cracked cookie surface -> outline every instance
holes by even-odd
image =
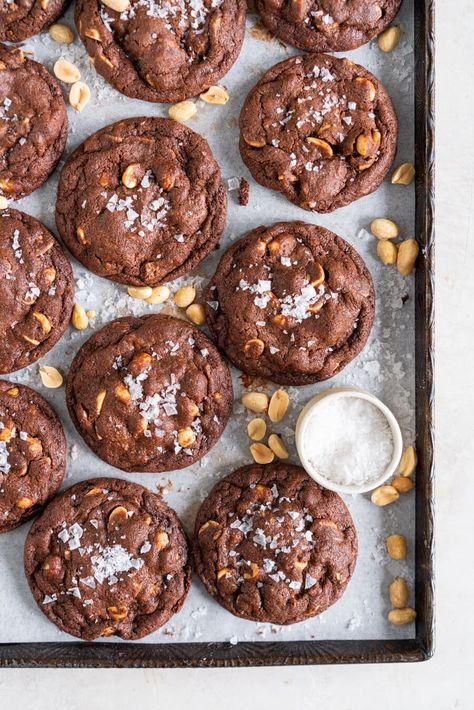
[[[371,276],[362,258],[346,241],[324,228],[302,222],[281,222],[268,227],[260,227],[250,232],[231,246],[222,257],[205,295],[207,323],[219,347],[239,369],[250,375],[263,377],[282,384],[302,385],[327,379],[341,371],[364,347],[373,324],[375,305],[375,294]]]
[[[316,52],[346,51],[361,46],[383,31],[394,19],[400,7],[402,0],[256,0],[257,8],[265,25],[279,38],[302,50]]]
[[[205,455],[218,440],[229,418],[233,399],[230,372],[223,358],[208,338],[197,328],[177,318],[161,315],[153,315],[140,318],[128,317],[117,319],[92,336],[79,351],[72,363],[67,380],[67,403],[74,423],[88,445],[103,460],[125,471],[167,471],[187,467]]]
[[[59,84],[41,64],[26,58],[21,50],[0,45],[0,195],[10,199],[16,199],[28,195],[43,184],[53,171],[63,152],[66,143],[68,127],[67,111]]]
[[[57,491],[63,479],[66,463],[66,441],[61,423],[54,410],[38,393],[26,386],[0,380],[0,533],[16,528],[38,512]]]
[[[245,29],[246,4],[244,0],[134,0],[122,2],[123,10],[119,13],[97,0],[79,0],[76,5],[76,23],[80,35],[97,71],[120,92],[130,97],[155,102],[175,102],[200,94],[226,74],[237,58],[241,48]]]
[[[207,591],[226,609],[237,616],[259,622],[290,624],[315,616],[331,606],[344,592],[355,566],[357,554],[357,535],[351,516],[340,496],[319,486],[301,467],[279,463],[263,466],[251,465],[240,468],[217,483],[203,503],[196,518],[194,541],[195,568]]]
[[[279,192],[303,209],[323,213],[330,212],[374,191],[383,180],[394,158],[397,138],[397,119],[390,99],[381,83],[367,70],[349,60],[322,54],[309,54],[290,58],[272,67],[248,94],[240,115],[240,151],[244,161],[257,182]]]
[[[58,18],[65,10],[70,0],[0,0],[0,41],[19,42],[39,33]]]
[[[50,350],[62,336],[68,325],[72,309],[75,286],[71,266],[55,238],[39,221],[24,213],[11,209],[0,211],[0,327],[2,334],[0,349],[0,373],[7,373],[20,369],[34,362]]]
[[[118,282],[136,285],[154,285],[177,278],[196,266],[216,245],[224,228],[227,199],[219,168],[206,141],[192,130],[169,119],[155,118],[134,118],[112,124],[92,135],[70,156],[61,172],[56,209],[57,228],[72,254],[94,273]]]
[[[47,617],[63,631],[85,640],[114,635],[129,640],[139,639],[161,627],[182,607],[191,583],[191,572],[187,540],[178,516],[160,497],[142,486],[113,478],[98,478],[81,482],[66,490],[53,501],[33,524],[25,543],[25,571],[34,598]]]

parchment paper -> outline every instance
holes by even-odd
[[[273,221],[300,219],[327,227],[349,241],[363,256],[374,278],[377,295],[376,321],[365,351],[338,376],[323,384],[289,389],[291,406],[279,429],[290,451],[290,461],[298,463],[293,432],[299,410],[313,395],[330,386],[352,385],[364,388],[381,398],[393,411],[401,426],[406,446],[414,440],[414,321],[413,276],[403,279],[393,267],[382,266],[375,253],[376,241],[367,228],[374,217],[391,217],[400,225],[404,238],[414,235],[414,187],[391,186],[388,178],[375,193],[326,216],[303,211],[274,192],[255,184],[241,160],[238,148],[238,115],[246,94],[269,67],[297,52],[275,40],[265,41],[255,36],[257,16],[248,16],[245,43],[238,61],[220,83],[228,89],[231,98],[225,106],[208,105],[197,98],[198,115],[187,123],[208,140],[225,178],[246,176],[251,186],[249,206],[238,206],[235,190],[229,193],[228,220],[219,251],[208,257],[193,273],[172,284],[173,291],[183,282],[194,282],[199,290],[212,273],[223,250],[247,230]],[[356,570],[343,598],[319,617],[286,628],[240,620],[223,609],[205,592],[196,576],[183,609],[163,628],[142,640],[147,643],[178,641],[228,641],[405,638],[414,637],[414,626],[394,628],[386,620],[389,604],[386,585],[397,575],[408,579],[413,605],[414,547],[414,493],[408,493],[390,507],[379,509],[365,496],[345,497],[358,530],[360,550]],[[77,290],[76,301],[98,313],[90,328],[82,334],[70,328],[60,342],[38,363],[8,377],[13,381],[27,384],[38,390],[58,410],[68,437],[68,467],[63,487],[96,475],[117,476],[144,484],[154,491],[165,485],[165,500],[178,512],[188,532],[192,531],[196,509],[216,481],[236,467],[251,462],[245,424],[251,417],[239,403],[242,388],[238,373],[234,371],[235,399],[234,414],[221,440],[203,460],[184,470],[168,474],[124,474],[93,456],[74,429],[65,406],[64,389],[49,390],[42,385],[38,372],[38,364],[54,365],[66,373],[74,354],[92,332],[117,316],[157,312],[161,308],[130,299],[125,288],[95,276],[74,261]],[[76,63],[92,93],[91,102],[80,115],[69,108],[70,132],[65,157],[93,131],[124,117],[146,115],[167,116],[167,106],[128,99],[109,87],[91,66],[78,37],[71,46],[57,45],[45,33],[24,44],[49,70],[61,55]],[[0,536],[0,642],[75,641],[52,625],[36,606],[24,577],[22,561],[24,541],[29,525]],[[401,26],[402,38],[394,53],[384,55],[374,42],[346,55],[370,69],[384,83],[395,105],[399,121],[397,164],[414,158],[414,114],[413,0],[405,0],[395,23]],[[58,170],[43,188],[14,205],[43,221],[54,232],[54,211]],[[385,536],[395,532],[404,534],[408,541],[408,559],[404,562],[391,561],[385,550]],[[64,21],[74,28],[71,8]],[[277,388],[269,384],[268,394]]]

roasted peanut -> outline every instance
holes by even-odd
[[[400,243],[398,250],[397,263],[397,269],[402,276],[406,276],[410,274],[413,269],[419,253],[419,245],[415,239],[407,239]]]
[[[412,163],[407,162],[402,164],[396,168],[392,175],[391,179],[391,183],[394,184],[409,185],[413,181],[415,174],[415,169]]]
[[[400,493],[404,493],[408,492],[414,488],[415,484],[411,478],[400,475],[394,478],[391,485]]]
[[[285,390],[279,389],[274,392],[270,400],[268,408],[268,416],[273,423],[276,423],[282,420],[286,413],[289,405],[289,396]]]
[[[391,220],[384,218],[378,218],[373,220],[370,226],[371,231],[374,236],[378,239],[383,240],[388,240],[393,239],[399,236],[400,231],[398,225]]]
[[[261,464],[266,464],[271,463],[274,459],[274,452],[270,448],[265,445],[261,443],[255,443],[250,446],[250,450],[253,457],[256,463]]]
[[[178,289],[174,296],[174,300],[177,306],[181,308],[186,308],[192,304],[196,296],[196,292],[195,288],[191,285],[186,285]]]
[[[265,421],[260,418],[254,418],[248,423],[247,430],[249,438],[255,441],[260,441],[264,438],[266,431],[267,427]]]
[[[208,103],[220,105],[225,105],[229,99],[228,93],[222,87],[218,86],[211,86],[208,90],[199,95],[201,99]]]
[[[400,461],[398,471],[401,476],[411,476],[414,472],[416,468],[417,462],[417,455],[414,446],[408,446],[405,450]]]
[[[399,497],[399,493],[393,486],[389,485],[384,485],[374,490],[371,495],[371,500],[376,506],[382,507],[390,504],[396,501]]]
[[[407,547],[406,540],[404,536],[399,534],[393,534],[388,536],[386,540],[386,545],[388,553],[392,559],[397,560],[405,560],[407,553]]]
[[[62,44],[71,44],[74,40],[74,34],[72,30],[67,26],[63,24],[56,23],[51,25],[48,31],[49,35],[56,42]]]
[[[242,404],[249,410],[257,413],[261,413],[267,411],[269,404],[269,400],[268,396],[264,393],[256,392],[245,393],[242,397]]]
[[[397,260],[398,250],[397,245],[392,242],[388,240],[383,239],[379,239],[377,243],[377,253],[379,257],[383,264],[387,265],[391,265],[395,264]]]
[[[189,100],[185,100],[174,105],[169,108],[168,113],[169,117],[174,120],[181,123],[192,118],[196,114],[197,110],[196,106],[193,102]]]
[[[409,597],[409,593],[407,583],[402,577],[398,577],[393,580],[389,586],[389,595],[390,601],[393,607],[400,609],[405,608],[408,602]]]
[[[63,377],[61,373],[56,368],[49,366],[40,366],[39,371],[42,382],[45,387],[50,388],[57,388],[61,386],[63,382]]]
[[[400,27],[396,26],[391,26],[381,33],[378,37],[378,45],[381,50],[387,53],[393,51],[398,44],[401,36],[401,32]]]
[[[283,459],[287,459],[289,455],[287,450],[284,445],[281,437],[276,434],[271,434],[268,439],[268,446],[278,458]]]
[[[393,609],[389,612],[388,617],[389,622],[394,625],[405,625],[413,622],[416,618],[416,611],[411,608],[405,608],[403,609]]]

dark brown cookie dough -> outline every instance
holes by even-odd
[[[40,395],[28,387],[9,382],[0,379],[0,533],[8,531],[22,524],[33,515],[57,492],[64,476],[66,461],[66,442],[61,422],[52,408]]]
[[[53,347],[67,328],[72,310],[75,285],[71,266],[53,235],[38,221],[27,214],[11,209],[0,211],[0,328],[2,335],[0,345],[0,373],[12,372],[33,363]]]
[[[392,22],[400,7],[402,0],[256,0],[257,9],[264,23],[276,36],[302,50],[316,52],[349,50],[363,45],[385,29]]]
[[[0,41],[18,42],[22,41],[40,32],[58,18],[65,10],[70,0],[0,0]]]
[[[142,486],[113,478],[97,478],[78,483],[58,496],[33,524],[25,543],[25,571],[33,596],[46,616],[62,630],[85,640],[114,635],[129,640],[139,639],[161,627],[182,607],[191,583],[191,573],[187,540],[177,515],[160,497]]]
[[[217,483],[200,508],[196,519],[194,545],[195,568],[208,592],[226,609],[237,616],[255,621],[279,624],[290,624],[315,616],[331,606],[344,592],[355,566],[357,554],[357,535],[351,516],[340,496],[321,487],[309,477],[302,467],[281,463],[264,466],[254,464],[238,469]]]
[[[263,185],[282,193],[290,200],[304,209],[323,213],[332,211],[374,191],[383,180],[394,158],[397,138],[397,121],[391,101],[382,84],[364,68],[348,60],[320,54],[293,57],[276,65],[268,71],[247,96],[240,117],[240,149],[242,157],[255,179]]]
[[[233,399],[231,378],[227,365],[210,340],[197,328],[184,321],[170,316],[154,315],[140,318],[128,317],[115,320],[93,335],[78,352],[72,363],[67,380],[67,403],[74,423],[86,442],[100,458],[122,470],[161,472],[187,467],[206,454],[218,440],[230,415]]]
[[[172,120],[159,118],[135,118],[118,122],[93,134],[68,159],[61,173],[56,211],[57,227],[63,239],[76,258],[94,273],[118,282],[136,285],[155,285],[161,282],[174,279],[195,267],[216,245],[224,228],[226,213],[226,192],[221,180],[220,170],[206,141],[190,129]]]
[[[246,8],[245,0],[136,0],[121,2],[125,10],[117,12],[98,0],[77,0],[75,14],[77,28],[97,71],[120,92],[130,97],[155,102],[175,102],[200,94],[226,74],[238,57],[244,36]]]
[[[63,152],[67,137],[68,123],[66,106],[58,83],[41,64],[26,58],[21,50],[0,45],[0,195],[10,199],[16,199],[29,194],[42,185],[53,171]]]
[[[327,379],[341,371],[364,347],[373,324],[375,304],[375,294],[371,276],[361,257],[346,241],[324,228],[302,222],[280,222],[267,228],[262,226],[250,232],[232,245],[222,257],[206,293],[207,323],[220,348],[238,368],[250,375],[263,377],[282,384],[302,385]]]

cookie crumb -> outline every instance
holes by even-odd
[[[238,193],[238,201],[241,206],[246,206],[249,201],[250,191],[250,187],[249,183],[245,178],[241,178]]]

